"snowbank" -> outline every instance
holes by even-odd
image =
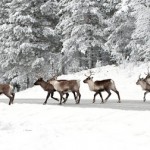
[[[118,67],[114,66],[107,66],[94,69],[91,70],[95,73],[94,77],[94,80],[100,80],[110,78],[114,80],[117,88],[120,93],[122,101],[123,100],[142,100],[143,98],[143,92],[141,88],[141,87],[136,85],[136,82],[140,74],[144,77],[146,72],[147,72],[147,68],[148,64],[144,64],[140,65],[137,67],[134,66],[134,64],[125,64]],[[81,81],[81,88],[80,90],[82,95],[81,103],[82,101],[82,99],[93,99],[93,95],[94,93],[90,91],[88,85],[83,83],[83,81],[86,77],[85,76],[86,73],[87,75],[89,71],[87,70],[81,72],[69,75],[63,75],[58,78],[61,79],[80,79]],[[36,86],[34,87],[18,93],[16,95],[16,99],[22,99],[20,98],[28,99],[35,98],[33,99],[40,98],[45,99],[47,92],[43,91],[40,86]],[[112,91],[112,95],[109,99],[109,100],[113,99],[117,99],[117,95],[113,92]],[[69,98],[73,99],[73,95],[71,93]],[[148,93],[147,95],[147,99],[150,99],[150,95]],[[107,93],[105,92],[103,92],[104,97],[106,97]],[[55,93],[56,97],[60,97],[58,93]],[[98,95],[96,99],[100,99]]]

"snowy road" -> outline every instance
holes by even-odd
[[[91,150],[91,149],[98,150],[102,149],[105,150],[129,150],[133,149],[140,150],[149,150],[150,146],[150,118],[149,120],[150,112],[150,100],[145,103],[139,100],[125,100],[121,103],[117,103],[116,100],[110,100],[104,104],[100,104],[98,100],[93,105],[91,100],[83,99],[80,105],[74,104],[74,99],[69,99],[65,105],[59,106],[57,102],[53,101],[50,99],[47,105],[42,105],[44,99],[16,99],[14,105],[10,106],[8,104],[8,99],[4,100],[0,99],[0,140],[1,150],[44,150],[61,150],[84,150],[82,149]]]
[[[74,104],[73,100],[70,99],[66,105],[59,106],[57,102],[49,101],[48,105],[44,106],[42,105],[43,101],[42,99],[16,99],[14,105],[10,106],[6,103],[0,102],[0,140],[1,150],[44,150],[61,150],[84,150],[82,149],[91,150],[91,149],[98,150],[129,150],[133,149],[140,150],[149,150],[150,146],[150,141],[149,143],[150,135],[150,118],[149,120],[150,112],[150,102],[143,103],[142,101],[124,101],[119,105],[115,100],[111,100],[104,104],[99,104],[98,102],[95,104],[91,104],[91,100],[82,100],[81,104],[79,105]]]
[[[150,101],[148,100],[145,102],[144,102],[141,100],[122,100],[122,103],[117,103],[117,100],[109,100],[105,103],[104,104],[100,104],[100,100],[98,100],[94,103],[96,104],[92,104],[92,100],[86,100],[88,99],[81,100],[81,103],[79,105],[75,104],[73,99],[69,99],[67,103],[62,105],[64,107],[69,107],[86,108],[105,108],[114,109],[129,110],[133,110],[146,111],[146,110],[150,111]],[[14,104],[16,103],[19,104],[37,104],[42,105],[45,100],[46,99],[15,99]],[[48,105],[58,105],[58,102],[50,99],[47,104]],[[0,99],[0,103],[8,103],[8,99]]]

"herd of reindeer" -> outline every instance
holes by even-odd
[[[43,104],[47,104],[47,101],[50,95],[54,100],[59,101],[59,104],[66,103],[67,100],[69,95],[69,91],[73,93],[76,104],[79,104],[80,102],[81,97],[80,90],[80,80],[59,80],[58,81],[57,76],[54,77],[46,81],[43,80],[43,78],[39,78],[34,84],[35,85],[40,85],[43,89],[44,90],[48,92],[46,99]],[[119,91],[117,89],[115,85],[115,82],[111,79],[99,80],[93,81],[93,77],[92,76],[93,74],[90,70],[90,74],[88,76],[86,75],[85,74],[86,78],[83,82],[88,84],[90,90],[95,92],[93,99],[93,104],[95,101],[95,99],[98,94],[99,94],[101,99],[101,103],[102,103],[106,102],[111,95],[111,91],[113,91],[117,94],[118,98],[118,103],[121,103]],[[13,104],[14,99],[15,95],[14,90],[12,85],[8,84],[0,84],[0,94],[4,94],[5,95],[10,99],[9,104],[9,105]],[[141,86],[144,91],[145,91],[143,100],[145,103],[146,99],[146,95],[149,91],[150,93],[150,75],[149,70],[145,78],[141,78],[140,75],[138,80],[137,80],[136,84]],[[56,98],[53,96],[55,91],[57,91],[60,95],[60,99]],[[101,92],[106,91],[108,94],[104,101]],[[65,98],[64,96],[65,94]]]

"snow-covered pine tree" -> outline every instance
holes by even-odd
[[[105,24],[103,22],[103,12],[101,11],[102,5],[103,4],[96,0],[61,0],[59,4],[60,4],[60,13],[59,11],[60,21],[58,25],[57,24],[57,29],[58,33],[62,36],[63,47],[62,51],[64,55],[63,56],[64,61],[62,62],[63,66],[65,66],[66,70],[77,71],[76,69],[80,67],[86,67],[90,68],[95,67],[95,65],[101,54],[105,49],[103,45],[104,45],[103,32],[103,28],[105,28]],[[70,69],[73,68],[73,70]]]
[[[129,4],[124,2],[124,0],[120,8],[114,15],[112,18],[113,19],[108,20],[108,24],[109,24],[108,28],[106,28],[106,32],[110,31],[109,32],[109,36],[106,44],[113,57],[113,58],[118,64],[123,63],[124,60],[129,59],[131,53],[131,49],[128,46],[129,42],[131,41],[131,37],[133,32],[135,28],[135,23],[134,25],[135,19],[132,13],[133,13],[133,8],[128,5]]]
[[[136,27],[132,35],[132,39],[128,47],[132,50],[131,56],[131,60],[135,62],[138,61],[146,61],[144,62],[150,61],[150,0],[140,0],[136,1],[132,0],[130,1],[130,5],[134,8],[134,15],[136,19],[136,21],[135,23]]]
[[[6,71],[2,68],[5,67],[2,65],[6,64],[8,59],[9,59],[7,53],[9,47],[9,43],[10,41],[9,37],[11,30],[10,31],[11,27],[11,24],[9,24],[9,14],[10,8],[8,4],[12,1],[10,0],[4,0],[0,1],[0,65],[1,63],[0,68],[0,72],[1,78],[5,72]],[[0,80],[3,80],[2,77]]]
[[[20,81],[22,86],[24,84],[24,88],[33,84],[35,77],[39,74],[46,78],[52,70],[52,63],[54,63],[55,58],[52,57],[53,53],[59,52],[61,45],[59,38],[55,33],[55,27],[58,21],[57,12],[57,1],[53,0],[13,0],[9,5],[11,9],[9,16],[9,21],[12,25],[12,32],[9,36],[11,40],[10,49],[9,47],[8,52],[10,59],[5,68],[6,72],[4,76],[9,79],[16,74],[17,78],[13,80],[13,82]]]

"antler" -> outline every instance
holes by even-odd
[[[90,69],[89,74],[90,75],[87,75],[85,74],[86,77],[92,77],[90,76],[94,75],[94,71],[93,73]]]
[[[148,66],[147,71],[148,69],[148,75],[150,75],[149,68]]]
[[[57,77],[59,76],[56,75],[52,77],[53,79],[57,80]]]
[[[147,68],[148,72],[149,73],[143,73],[146,75],[145,79],[150,77],[149,67]]]
[[[146,75],[150,75],[149,68],[149,66],[147,69],[148,73],[143,73]]]
[[[57,80],[57,77],[59,76],[55,75],[51,75],[51,79],[50,77],[47,81],[48,82],[51,80]]]

